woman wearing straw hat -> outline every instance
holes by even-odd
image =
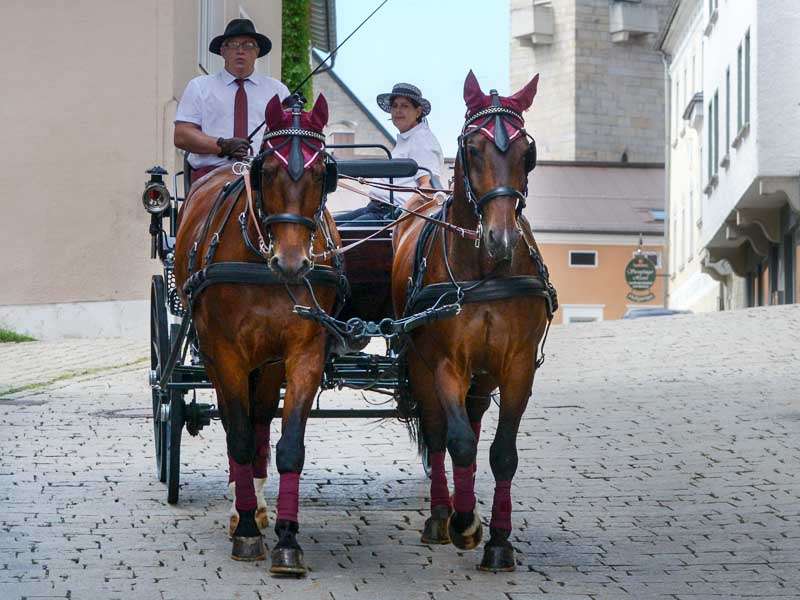
[[[397,185],[428,187],[441,187],[441,181],[444,171],[443,155],[440,144],[431,130],[425,118],[431,111],[431,105],[416,86],[406,83],[399,83],[394,85],[391,92],[379,94],[376,99],[379,107],[390,114],[392,122],[398,130],[397,142],[392,154],[393,158],[410,158],[415,160],[420,168],[415,176],[394,179],[393,183]],[[366,206],[351,212],[343,220],[378,220],[387,218],[393,211],[383,203],[372,201]],[[395,205],[403,206],[414,193],[394,191],[393,196]],[[386,202],[390,201],[389,191],[372,189],[369,197]]]

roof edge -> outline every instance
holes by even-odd
[[[532,223],[534,234],[541,233],[578,234],[607,235],[637,235],[641,234],[650,236],[661,237],[665,236],[663,230],[651,230],[639,228],[625,229],[587,229],[575,228],[571,229],[551,227],[537,227]]]
[[[676,16],[681,2],[681,0],[674,0],[674,2],[669,15],[666,21],[663,29],[660,33],[654,46],[655,49],[666,55],[663,45]]]
[[[599,161],[575,161],[553,160],[537,160],[537,166],[552,166],[575,167],[615,168],[624,169],[665,169],[665,163],[653,162],[629,162],[625,163],[621,162]]]

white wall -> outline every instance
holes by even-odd
[[[705,246],[720,230],[739,200],[759,173],[759,146],[756,141],[761,137],[759,117],[761,113],[757,102],[758,88],[759,54],[757,50],[760,38],[757,23],[757,10],[766,10],[768,6],[776,4],[775,0],[757,2],[753,0],[730,0],[719,2],[717,22],[712,26],[704,42],[704,62],[703,85],[705,112],[715,91],[720,93],[719,152],[720,160],[725,154],[725,80],[726,68],[731,69],[731,139],[736,138],[737,100],[737,49],[744,41],[748,28],[751,36],[750,67],[750,122],[749,131],[739,147],[728,149],[731,164],[727,167],[718,167],[718,183],[711,193],[703,196],[703,226],[701,242]],[[703,185],[708,184],[707,165],[707,144],[710,119],[706,118],[704,122],[703,141]],[[708,22],[708,3],[704,1],[705,22]]]
[[[753,41],[757,42],[753,72],[752,95],[758,118],[758,132],[757,136],[759,171],[761,175],[776,176],[796,176],[800,170],[800,64],[800,3],[796,0],[772,0],[759,3],[757,26],[752,29]]]
[[[702,249],[700,241],[702,217],[703,155],[703,129],[697,130],[683,118],[686,107],[696,93],[702,91],[703,71],[703,33],[706,17],[701,0],[693,0],[682,3],[664,47],[671,59],[668,67],[671,85],[669,159],[669,221],[670,285],[669,308],[687,309],[699,312],[716,309],[717,284],[701,270]]]

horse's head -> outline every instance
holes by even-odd
[[[328,121],[328,107],[324,96],[320,95],[311,111],[303,111],[298,105],[286,111],[277,95],[267,104],[265,119],[267,128],[260,153],[253,161],[251,178],[257,203],[257,210],[262,227],[271,247],[269,266],[288,281],[296,282],[313,267],[312,256],[313,237],[322,215],[328,186],[335,183],[335,174],[328,173],[322,130]]]
[[[471,70],[464,84],[464,99],[467,106],[466,119],[459,141],[456,182],[461,187],[478,220],[481,243],[485,244],[489,256],[496,261],[510,260],[520,235],[517,219],[525,205],[528,175],[535,165],[536,157],[535,144],[525,131],[522,113],[530,107],[537,90],[538,74],[525,86],[511,97],[502,97],[494,90],[485,95]]]

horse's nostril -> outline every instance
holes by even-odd
[[[272,270],[278,271],[280,267],[279,265],[279,261],[277,256],[273,256],[269,261],[269,265]]]

